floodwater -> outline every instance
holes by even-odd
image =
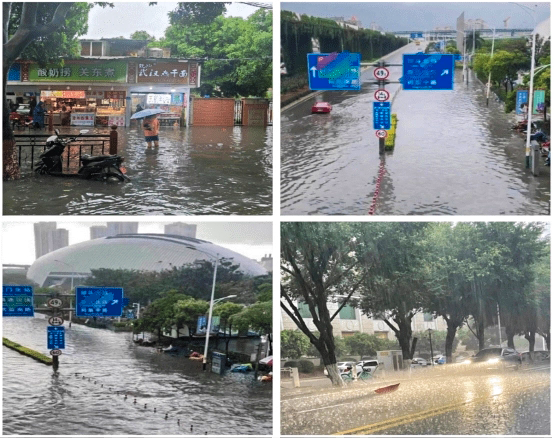
[[[193,215],[216,214],[265,215],[271,214],[272,196],[272,127],[192,127],[182,128],[160,127],[160,151],[147,151],[141,129],[132,128],[119,128],[118,152],[125,158],[124,165],[131,183],[106,183],[69,178],[34,175],[28,167],[19,181],[4,182],[4,215]],[[61,133],[78,133],[80,127],[62,128]],[[93,128],[89,133],[108,133],[107,129]]]
[[[391,110],[399,116],[395,150],[385,154],[383,175],[375,211],[376,215],[547,215],[550,210],[550,168],[542,166],[540,177],[533,177],[525,165],[524,136],[510,129],[515,120],[514,115],[507,115],[493,94],[487,108],[482,84],[471,74],[467,85],[463,83],[461,69],[456,69],[454,91],[398,91]],[[365,83],[361,92],[324,92],[286,110],[281,114],[281,213],[288,215],[367,215],[373,200],[381,162],[378,152],[378,140],[373,129],[372,104],[376,85]],[[309,114],[314,101],[329,101],[334,107],[330,114]],[[387,62],[400,64],[402,53],[414,53],[419,50],[412,44],[387,58]],[[402,74],[400,66],[391,66],[389,80],[396,81]],[[373,80],[373,67],[361,74],[363,82]],[[400,84],[390,84],[385,87],[394,95]]]
[[[131,334],[74,325],[66,330],[66,349],[61,357],[58,371],[5,347],[3,349],[3,434],[78,435],[93,434],[163,435],[198,434],[263,435],[272,433],[272,386],[253,381],[253,374],[227,373],[222,377],[209,372],[202,372],[202,364],[185,358],[156,353],[155,349],[134,345]],[[46,333],[47,321],[40,316],[33,319],[3,318],[3,336],[46,354]]]

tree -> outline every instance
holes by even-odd
[[[209,302],[189,297],[183,298],[174,303],[173,308],[174,306],[173,312],[172,323],[177,326],[177,337],[178,339],[180,329],[184,326],[188,327],[190,340],[192,340],[192,335],[193,327],[195,327],[199,316],[206,314],[209,308]]]
[[[412,222],[404,223],[394,222],[390,223],[364,223],[356,224],[356,241],[364,244],[359,256],[362,262],[360,268],[365,272],[363,288],[360,292],[361,297],[360,306],[364,313],[374,318],[383,320],[395,334],[402,350],[404,361],[409,364],[414,352],[415,344],[411,345],[412,333],[411,323],[415,314],[422,310],[427,287],[425,272],[426,253],[424,244],[425,234],[428,224]]]
[[[269,343],[269,354],[272,355],[272,304],[271,300],[266,302],[259,302],[245,308],[240,313],[234,314],[231,318],[232,323],[240,331],[244,331],[251,329],[261,334],[266,335]]]
[[[310,347],[310,340],[299,330],[284,330],[280,332],[281,354],[281,358],[298,359],[307,354]]]
[[[18,57],[27,60],[35,61],[42,65],[52,61],[60,62],[59,57],[78,55],[78,42],[75,38],[86,33],[87,29],[88,12],[93,7],[93,3],[55,2],[24,2],[20,3],[4,2],[3,7],[3,180],[18,179],[20,175],[16,157],[15,140],[9,119],[9,110],[6,95],[7,80],[9,68]],[[96,3],[102,6],[114,6],[108,3]]]
[[[353,240],[347,223],[320,222],[316,223],[303,222],[299,223],[281,223],[281,307],[297,326],[309,339],[311,344],[317,349],[333,385],[340,386],[345,385],[338,372],[332,322],[362,284],[363,277],[360,278],[355,268],[359,263],[354,251],[356,244]],[[300,308],[307,308],[317,331],[312,332],[305,321]],[[339,307],[332,315],[327,306],[329,301],[338,298],[340,302]]]
[[[211,22],[216,18],[224,13],[226,9],[226,5],[231,3],[229,2],[180,2],[174,11],[169,12],[170,21],[171,25],[179,24],[182,25],[191,25],[197,23],[207,24]]]
[[[220,324],[224,329],[224,333],[229,333],[226,337],[226,354],[228,354],[229,344],[231,339],[232,327],[232,316],[239,313],[243,310],[244,306],[243,305],[230,302],[226,302],[224,303],[218,303],[213,309],[213,315],[220,317]]]
[[[466,52],[468,52],[473,49],[473,44],[474,44],[473,40],[475,39],[475,47],[476,50],[480,49],[483,45],[485,40],[480,36],[480,32],[476,31],[475,30],[475,34],[473,32],[469,32],[467,36],[466,37]]]
[[[162,335],[162,331],[170,331],[175,323],[175,303],[181,300],[186,300],[190,298],[181,294],[174,290],[169,290],[151,304],[141,313],[141,317],[135,324],[135,332],[147,331],[152,332],[156,332],[159,339]]]
[[[432,331],[431,338],[433,349],[433,355],[440,354],[446,350],[448,339],[448,331]],[[431,350],[431,346],[429,340],[429,331],[424,331],[413,334],[419,339],[417,346],[417,350],[419,354],[430,356]],[[451,354],[455,352],[460,338],[455,337],[450,346]],[[450,363],[452,361],[446,361]]]
[[[362,357],[367,356],[375,356],[377,352],[383,350],[383,340],[374,335],[366,334],[368,333],[356,333],[351,336],[344,338],[345,343],[348,349],[350,354],[355,354]]]
[[[154,41],[156,40],[155,36],[148,34],[148,32],[147,32],[143,30],[139,31],[135,31],[135,32],[131,34],[130,39],[137,40],[145,40]]]

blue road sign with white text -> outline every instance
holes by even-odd
[[[24,285],[3,285],[3,317],[34,317],[33,296],[33,290],[32,286]]]
[[[123,311],[123,289],[115,287],[76,287],[76,317],[100,317],[121,316]]]
[[[453,90],[454,72],[454,56],[451,54],[403,54],[403,79],[402,84],[404,90]]]
[[[411,39],[419,38],[423,38],[423,34],[421,33],[411,33],[410,36]]]
[[[47,347],[49,350],[60,349],[65,349],[65,327],[61,326],[47,326]]]
[[[311,53],[307,55],[308,66],[309,86],[311,90],[333,90],[356,91],[360,90],[360,73],[361,53],[339,52],[327,54],[319,53]]]
[[[391,129],[391,121],[390,102],[373,102],[373,122],[375,130],[387,130]]]

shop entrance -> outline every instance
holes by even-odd
[[[131,113],[133,114],[142,109],[160,109],[167,112],[157,115],[161,126],[186,126],[186,93],[147,93],[131,92]]]

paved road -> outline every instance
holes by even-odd
[[[372,125],[372,103],[374,99],[373,67],[362,73],[363,86],[360,92],[328,91],[313,96],[281,112],[281,212],[285,215],[367,215],[372,203],[382,164],[384,171],[375,211],[376,215],[449,215],[548,214],[550,197],[550,167],[541,167],[541,177],[533,177],[525,167],[524,136],[511,130],[516,116],[504,112],[503,105],[494,98],[486,107],[483,84],[470,73],[468,85],[463,82],[461,69],[456,69],[453,91],[400,91],[393,102],[391,111],[399,116],[395,151],[386,154],[383,162],[378,153],[378,140]],[[400,64],[404,53],[414,53],[425,48],[410,44],[387,56],[387,62]],[[330,114],[311,114],[311,107],[315,101],[328,101],[334,107]],[[391,66],[390,80],[397,80],[402,74],[400,66]],[[385,87],[394,95],[400,84],[390,84]]]
[[[284,389],[281,404],[281,431],[283,435],[341,434],[380,434],[443,434],[447,435],[472,434],[550,434],[550,367],[546,365],[537,365],[532,368],[517,371],[488,369],[477,372],[473,369],[453,366],[434,375],[430,373],[415,374],[409,379],[402,377],[395,383],[400,383],[399,390],[378,396],[373,389],[389,384],[392,380],[367,384],[360,382],[346,389],[317,389],[314,384],[302,393]]]

